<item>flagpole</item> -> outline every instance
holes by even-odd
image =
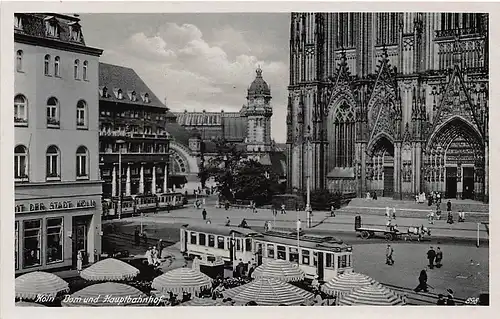
[[[298,265],[300,262],[299,258],[300,256],[300,223],[299,214],[299,210],[297,210],[297,220],[296,224],[297,232],[297,254],[298,258],[297,261]]]

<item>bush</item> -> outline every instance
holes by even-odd
[[[341,207],[342,195],[340,192],[331,192],[328,190],[312,190],[310,196],[311,206],[313,210],[330,210],[331,206],[334,206],[335,210]],[[304,199],[306,202],[306,194]]]

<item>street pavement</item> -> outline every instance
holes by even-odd
[[[306,229],[306,212],[289,211],[285,214],[278,213],[274,218],[270,209],[259,209],[254,214],[251,209],[241,208],[231,208],[227,211],[223,208],[215,208],[215,198],[208,198],[206,202],[207,218],[214,224],[224,225],[228,216],[232,225],[237,226],[244,217],[250,227],[263,227],[265,222],[269,221],[277,228],[295,229],[297,217],[302,221],[302,229]],[[401,217],[396,216],[392,223],[398,226],[401,231],[406,232],[407,227],[423,225],[431,229],[431,236],[436,237],[448,237],[476,239],[478,235],[478,223],[468,221],[461,223],[447,224],[445,220],[436,221],[431,226],[425,218],[411,217],[403,217],[405,212],[400,212]],[[335,217],[331,217],[329,212],[313,212],[311,232],[324,232],[328,231],[347,232],[354,232],[354,218],[357,214],[354,208],[338,210]],[[190,204],[184,208],[173,210],[169,213],[165,212],[160,212],[156,214],[151,213],[146,216],[129,218],[126,220],[137,222],[151,222],[183,224],[194,223],[204,223],[202,216],[202,209],[196,209]],[[366,227],[384,229],[386,222],[385,215],[361,214],[362,218],[362,225]],[[484,225],[479,224],[479,240],[488,240],[488,234]]]

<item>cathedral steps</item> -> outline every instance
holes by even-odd
[[[351,200],[348,206],[350,208],[356,207],[357,208],[362,208],[366,207],[374,209],[383,209],[385,214],[385,207],[395,208],[398,210],[406,210],[428,212],[432,209],[435,210],[435,206],[428,206],[426,202],[420,204],[413,201],[396,200],[389,198],[380,197],[376,200],[361,198],[355,198]],[[455,213],[460,210],[466,212],[489,213],[489,205],[479,202],[471,200],[461,200],[451,199],[452,209]],[[441,210],[446,212],[446,207],[447,199],[443,199],[441,206]]]

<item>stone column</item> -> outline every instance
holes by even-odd
[[[113,164],[112,169],[112,193],[111,195],[112,197],[117,196],[117,179],[116,168],[115,164]]]
[[[366,173],[366,143],[361,143],[360,148],[361,169],[360,176],[360,182],[361,196],[359,197],[364,197],[367,191],[366,178],[367,178]]]
[[[168,166],[169,165],[165,164],[164,168],[164,172],[163,189],[163,193],[167,193],[168,185]]]
[[[144,194],[144,166],[141,162],[140,173],[139,189],[139,193],[141,194]]]
[[[153,165],[152,172],[152,183],[151,192],[152,194],[156,194],[156,167],[157,166]]]
[[[484,171],[484,181],[483,185],[484,189],[484,201],[485,203],[489,203],[489,197],[488,199],[489,193],[489,146],[488,139],[485,140],[485,144]]]
[[[396,199],[401,199],[401,143],[397,141],[394,145],[394,189],[393,198]]]
[[[130,196],[131,194],[131,173],[130,169],[131,165],[130,162],[127,166],[126,183],[126,196]]]

